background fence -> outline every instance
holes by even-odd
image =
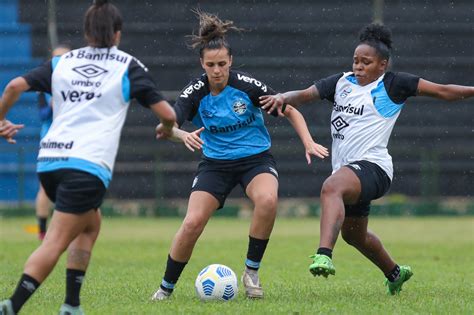
[[[186,47],[184,36],[196,30],[197,22],[190,9],[198,7],[231,20],[248,31],[229,36],[234,54],[234,68],[248,72],[280,91],[305,88],[315,80],[342,71],[350,71],[353,51],[357,43],[358,30],[372,21],[374,14],[373,5],[381,1],[344,1],[340,0],[304,1],[285,0],[277,1],[142,1],[116,0],[115,4],[121,9],[124,19],[122,49],[136,56],[148,66],[161,89],[171,101],[188,81],[202,72],[197,55]],[[419,97],[408,101],[393,132],[389,147],[394,160],[395,176],[390,194],[432,198],[452,196],[472,197],[474,176],[474,107],[471,100],[450,103]],[[472,41],[474,9],[470,0],[452,1],[388,1],[382,3],[383,21],[393,30],[394,48],[392,60],[392,70],[414,73],[434,82],[474,85],[472,77],[474,48]],[[199,157],[187,151],[182,145],[155,141],[153,131],[157,122],[150,112],[136,104],[132,104],[123,132],[113,180],[108,195],[108,199],[147,200],[173,200],[187,197]],[[4,87],[8,80],[30,69],[49,53],[47,6],[45,1],[0,0],[0,87]],[[39,125],[34,94],[25,95],[11,112],[10,119],[27,125],[20,135],[18,146],[0,143],[0,201],[15,202],[34,199],[38,183],[34,174]],[[329,160],[306,165],[303,148],[291,127],[285,120],[268,117],[267,122],[273,141],[272,151],[276,158],[280,173],[280,194],[282,198],[309,198],[318,196],[322,183],[331,171]],[[56,4],[59,42],[69,42],[74,48],[83,45],[82,20],[89,1],[60,0]],[[331,103],[319,102],[301,108],[317,141],[327,146],[331,144],[330,123]],[[243,194],[236,188],[231,197],[240,198]]]

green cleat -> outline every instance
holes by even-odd
[[[394,295],[399,294],[402,289],[402,287],[403,283],[407,281],[412,277],[413,273],[410,266],[400,266],[400,273],[399,277],[396,281],[392,282],[391,282],[387,279],[385,280],[385,284],[387,287],[387,294],[392,295]]]
[[[81,307],[80,306],[74,307],[67,304],[63,304],[60,309],[59,311],[59,315],[83,315],[85,314]]]
[[[330,275],[335,275],[335,268],[332,262],[331,258],[325,255],[317,254],[316,254],[309,257],[313,259],[313,263],[309,266],[309,270],[313,275],[314,276],[323,276],[326,278]]]
[[[7,299],[0,302],[0,315],[15,315],[15,313],[13,309],[11,300]]]

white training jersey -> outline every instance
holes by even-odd
[[[415,96],[419,78],[410,74],[388,72],[381,76],[375,81],[365,86],[359,86],[353,72],[331,76],[315,83],[321,97],[333,101],[333,109],[331,117],[331,134],[333,139],[332,148],[332,161],[333,173],[343,166],[361,160],[365,160],[376,164],[384,170],[391,180],[393,179],[393,169],[392,160],[387,148],[390,135],[406,99],[410,96]]]
[[[53,122],[47,134],[41,139],[38,160],[38,172],[50,171],[62,168],[72,168],[88,172],[100,177],[106,186],[110,181],[118,148],[121,132],[131,98],[136,98],[142,105],[148,106],[164,99],[157,90],[144,65],[132,56],[116,48],[102,48],[84,47],[70,52],[47,63],[24,76],[33,91],[51,92],[53,100]]]

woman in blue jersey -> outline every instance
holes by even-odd
[[[307,89],[266,96],[261,98],[262,107],[269,111],[277,109],[280,113],[284,112],[284,104],[289,103],[296,105],[320,99],[326,99],[334,103],[331,121],[331,132],[333,137],[332,152],[333,174],[324,182],[321,192],[321,201],[322,209],[320,227],[320,243],[309,269],[314,276],[326,276],[336,274],[332,259],[332,254],[339,232],[347,243],[353,246],[376,265],[386,276],[387,292],[392,295],[399,293],[404,282],[410,279],[413,274],[410,267],[397,265],[384,248],[379,238],[367,228],[371,200],[379,198],[385,194],[389,188],[393,175],[392,159],[387,150],[388,141],[395,122],[406,100],[413,96],[428,96],[446,100],[458,100],[474,96],[474,87],[436,84],[407,73],[387,72],[392,43],[390,30],[381,25],[371,24],[361,31],[360,41],[354,52],[352,72],[336,74],[318,81]]]
[[[201,64],[206,73],[193,80],[183,89],[174,107],[177,114],[177,121],[179,128],[187,119],[200,129],[190,133],[174,128],[173,138],[184,143],[190,150],[203,149],[203,157],[194,179],[186,216],[173,241],[168,257],[165,273],[159,289],[153,296],[154,301],[166,299],[171,295],[180,275],[191,256],[194,246],[212,214],[218,209],[223,207],[226,197],[236,185],[240,185],[255,206],[249,233],[249,242],[246,263],[242,279],[247,296],[251,298],[263,298],[263,292],[257,273],[271,233],[276,215],[278,198],[278,174],[276,164],[269,150],[271,145],[270,139],[258,101],[259,96],[274,93],[270,87],[246,73],[231,70],[232,60],[231,48],[225,38],[226,31],[236,29],[231,21],[221,21],[217,16],[197,11],[200,21],[199,35],[193,38],[193,47],[199,49]],[[327,157],[327,150],[313,141],[301,114],[290,107],[286,115],[295,127],[305,146],[308,162],[311,154],[322,158]],[[158,126],[159,132],[163,126]]]
[[[13,295],[0,303],[1,314],[16,314],[53,269],[63,252],[68,251],[66,267],[66,297],[59,314],[82,314],[79,295],[92,250],[99,233],[101,221],[100,206],[111,178],[121,131],[131,99],[135,98],[142,105],[148,107],[160,118],[165,136],[170,134],[175,122],[175,112],[159,92],[144,66],[132,56],[118,49],[121,33],[122,21],[120,13],[115,6],[103,0],[96,0],[85,15],[84,29],[87,46],[57,57],[28,73],[11,81],[6,88],[0,106],[0,135],[14,143],[13,135],[22,127],[5,120],[6,113],[24,91],[52,92],[53,122],[48,132],[41,141],[38,162],[38,171],[41,183],[50,199],[56,204],[48,231],[42,243],[27,260],[23,274]]]

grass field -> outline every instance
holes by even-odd
[[[400,264],[411,264],[415,275],[405,286],[400,296],[386,296],[383,284],[383,275],[367,260],[340,239],[333,254],[338,275],[328,279],[312,277],[307,268],[311,260],[307,258],[317,246],[319,223],[316,219],[278,219],[265,256],[260,273],[266,296],[262,301],[245,300],[240,283],[238,298],[228,303],[198,301],[194,291],[194,280],[199,270],[210,263],[222,263],[232,268],[240,278],[247,247],[249,221],[245,220],[213,218],[201,238],[171,300],[162,302],[151,302],[150,297],[158,287],[163,273],[170,242],[180,223],[180,219],[168,219],[104,218],[103,226],[82,291],[82,304],[86,314],[313,314],[317,313],[352,314],[474,314],[474,217],[418,217],[414,218],[374,218],[369,225],[383,240],[385,245]],[[0,299],[10,296],[22,271],[23,263],[38,244],[36,236],[25,232],[23,227],[34,222],[34,217],[18,219],[0,219]],[[56,269],[22,310],[22,314],[55,314],[64,298],[64,256]]]

